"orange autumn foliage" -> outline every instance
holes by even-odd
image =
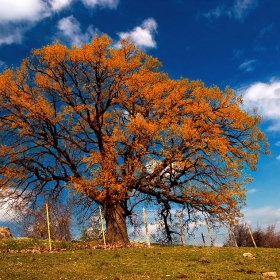
[[[110,39],[104,35],[93,39],[91,43],[69,49],[57,42],[34,51],[31,57],[24,60],[18,69],[5,69],[0,76],[0,132],[2,143],[0,150],[1,162],[0,181],[1,191],[5,196],[18,194],[23,198],[32,199],[46,190],[50,195],[59,193],[64,188],[70,188],[104,207],[108,239],[112,243],[128,241],[124,218],[129,214],[128,201],[135,201],[135,195],[140,193],[159,203],[166,201],[184,205],[217,216],[222,219],[238,213],[240,207],[245,201],[244,185],[251,180],[244,175],[245,166],[255,170],[259,153],[268,153],[268,147],[265,136],[258,128],[261,118],[258,114],[251,115],[242,109],[242,98],[229,88],[223,92],[217,87],[206,88],[202,82],[185,79],[173,80],[160,70],[161,65],[158,60],[137,49],[130,41],[122,40],[118,49],[112,47]]]

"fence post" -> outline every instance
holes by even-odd
[[[214,244],[213,237],[211,231],[207,218],[205,216],[205,221],[207,228],[210,241],[210,244],[213,248]]]
[[[247,222],[246,224],[249,231],[249,233],[250,235],[255,248],[257,248],[257,246],[255,242],[254,238],[249,225]]]
[[[148,247],[150,247],[150,238],[148,228],[148,224],[147,219],[146,210],[143,206],[143,217],[145,226],[146,234],[146,238]]]
[[[105,233],[104,228],[103,221],[102,210],[100,206],[99,205],[100,215],[100,220],[102,233],[104,245],[105,247],[106,245]]]
[[[50,221],[49,216],[48,205],[46,202],[46,214],[47,222],[48,234],[49,246],[51,252],[52,250],[51,236],[50,229]]]
[[[186,245],[185,242],[185,238],[184,234],[183,229],[181,218],[181,217],[178,213],[178,220],[180,228],[180,234],[182,245],[185,246]]]
[[[204,232],[201,232],[202,240],[203,240],[204,248],[206,245],[205,239],[203,233]]]
[[[232,228],[232,224],[230,224],[229,227],[228,231],[229,229],[229,238],[231,236],[233,240],[235,247],[239,247],[238,246],[234,232]]]

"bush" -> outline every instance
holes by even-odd
[[[252,232],[253,237],[257,247],[274,248],[280,248],[280,232],[276,232],[275,229],[275,225],[271,225],[264,229],[263,229],[259,227]],[[254,245],[247,227],[244,223],[237,225],[234,229],[234,233],[237,243],[238,247],[253,247]]]

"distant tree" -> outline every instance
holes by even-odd
[[[262,229],[261,227],[256,228],[252,233],[255,243],[257,247],[276,248],[280,248],[280,233],[275,231],[275,225],[269,225],[266,229]],[[234,234],[238,247],[253,247],[254,245],[250,234],[246,225],[246,224],[242,223],[240,224],[235,226],[234,229]],[[230,244],[225,244],[228,245]]]
[[[233,229],[234,236],[238,247],[250,247],[254,246],[249,232],[247,227],[245,223],[241,223],[241,224],[236,225]]]
[[[243,173],[244,167],[255,170],[259,152],[267,153],[267,144],[265,136],[258,128],[261,118],[256,114],[250,115],[242,109],[242,98],[229,88],[222,92],[216,85],[207,89],[201,81],[173,80],[160,70],[158,60],[137,49],[130,41],[122,40],[118,48],[113,47],[109,38],[104,35],[100,37],[95,37],[91,43],[70,49],[57,42],[37,50],[16,69],[5,69],[0,76],[0,134],[3,139],[0,154],[2,161],[0,168],[0,182],[2,196],[17,196],[32,200],[42,194],[56,197],[65,189],[70,189],[90,201],[103,206],[106,220],[106,238],[109,243],[129,243],[126,225],[126,217],[130,214],[131,206],[146,198],[159,204],[172,206],[178,204],[223,219],[239,213],[239,207],[244,203],[245,197],[244,185],[250,181]]]
[[[276,232],[275,225],[274,223],[273,225],[269,225],[263,233],[263,237],[260,243],[261,248],[262,247],[273,248],[280,248],[280,232]]]
[[[21,213],[19,223],[22,226],[23,236],[35,238],[48,239],[48,230],[47,223],[46,208],[44,204],[39,208],[35,209],[25,208],[23,213]],[[71,231],[70,233],[72,215],[71,217],[71,210],[67,205],[59,203],[55,203],[48,205],[50,222],[50,228],[51,238],[56,240],[60,240],[71,241]]]

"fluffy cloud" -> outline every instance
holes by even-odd
[[[51,9],[54,11],[58,11],[63,9],[64,8],[68,6],[70,6],[70,5],[72,1],[73,0],[50,0]]]
[[[20,204],[22,201],[20,199],[16,200],[12,199],[14,198],[6,199],[1,197],[0,200],[0,223],[12,222],[13,221],[17,220],[18,217],[19,219],[20,212],[16,211],[16,206],[15,202],[19,204],[16,205],[20,206]],[[27,207],[23,206],[27,204],[22,204],[21,207],[21,213],[25,211],[26,208]]]
[[[21,43],[25,32],[33,27],[38,22],[71,5],[74,0],[0,0],[0,44],[6,44]],[[118,4],[119,0],[82,0],[85,6],[92,8],[98,6],[105,8],[116,8]],[[74,43],[79,44],[94,32],[89,28],[85,34],[80,35],[80,39],[75,32],[76,28],[72,33],[74,34]],[[78,27],[74,23],[73,27]],[[65,29],[65,33],[70,33]]]
[[[280,80],[273,80],[268,83],[264,83],[258,82],[248,86],[238,91],[242,91],[244,103],[245,110],[252,110],[253,108],[257,108],[258,112],[263,118],[263,119],[271,122],[271,124],[268,128],[269,131],[280,131],[280,109],[279,111],[280,105]]]
[[[13,22],[28,21],[36,21],[50,15],[50,12],[47,3],[43,1],[39,0],[12,0],[14,1],[8,0],[0,0],[0,7],[1,5],[0,14],[0,22],[3,23]]]
[[[156,21],[152,18],[151,18],[144,20],[140,26],[136,26],[132,31],[128,32],[122,32],[118,33],[119,37],[122,38],[127,38],[132,41],[135,45],[137,47],[152,48],[156,47],[156,43],[154,39],[154,36],[157,31],[157,25]]]
[[[207,13],[203,15],[209,19],[214,18],[218,18],[224,15],[239,21],[243,21],[244,19],[250,11],[256,8],[258,4],[258,0],[235,0],[233,5],[231,6],[222,5],[218,6]]]
[[[82,0],[83,3],[88,6],[92,7],[99,6],[104,8],[107,7],[112,9],[116,8],[119,2],[119,0]]]
[[[59,31],[58,34],[59,37],[68,42],[77,46],[79,46],[83,43],[89,42],[98,32],[98,30],[97,29],[93,29],[92,25],[88,27],[85,33],[82,32],[80,24],[71,14],[71,16],[63,18],[59,21],[57,27]]]
[[[26,1],[18,0],[12,0],[14,1],[6,0],[0,0],[0,44],[6,44],[21,43],[25,32],[31,28],[35,25],[37,21],[41,20],[51,15],[51,10],[47,2],[40,0],[24,0]]]
[[[239,20],[243,20],[244,18],[249,12],[257,7],[258,0],[237,0],[233,6],[231,10],[232,15],[235,19]]]
[[[244,215],[244,220],[250,224],[254,230],[257,226],[261,226],[262,228],[266,228],[267,226],[275,224],[277,230],[280,230],[280,221],[279,223],[280,217],[280,209],[274,208],[270,206],[263,206],[265,207],[255,209],[249,208],[245,208],[242,212]]]
[[[0,23],[0,45],[5,44],[9,45],[15,43],[21,43],[25,32],[34,25],[31,23],[29,23],[24,25],[18,24],[14,24],[4,25],[4,28]]]
[[[243,70],[246,72],[252,72],[254,70],[256,66],[257,60],[247,60],[245,61],[241,64],[239,65],[238,69]]]

